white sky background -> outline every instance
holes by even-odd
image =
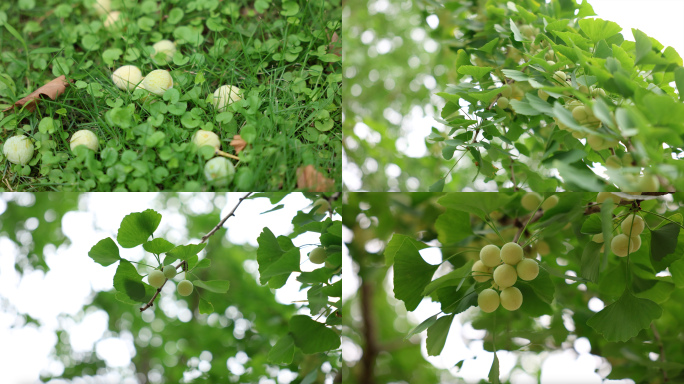
[[[84,313],[80,310],[85,303],[90,302],[93,291],[110,290],[118,262],[106,268],[92,261],[86,253],[100,239],[110,236],[115,239],[121,221],[125,215],[151,208],[162,214],[162,220],[156,234],[167,232],[164,238],[175,243],[183,241],[198,243],[204,233],[188,234],[185,228],[185,216],[175,213],[171,204],[162,210],[154,202],[157,193],[96,193],[81,196],[79,211],[66,213],[62,221],[62,230],[72,243],[57,249],[46,247],[45,257],[50,270],[46,275],[40,271],[26,272],[22,277],[13,268],[19,249],[5,237],[0,238],[0,337],[0,370],[3,383],[26,384],[38,382],[40,371],[59,375],[65,367],[49,356],[57,341],[54,331],[59,327],[69,329],[70,342],[77,353],[94,351],[107,362],[109,372],[102,378],[107,382],[133,383],[138,381],[125,381],[121,378],[133,373],[131,358],[135,352],[132,335],[114,336],[107,331],[108,314],[101,310]],[[279,203],[286,205],[280,211],[259,215],[274,207],[267,198],[245,200],[236,211],[236,215],[226,222],[228,240],[234,244],[248,244],[257,247],[257,238],[266,225],[277,236],[292,233],[291,220],[298,210],[307,209],[312,203],[301,194],[296,193],[288,196]],[[214,194],[184,194],[177,203],[191,207],[193,211],[205,213],[213,210],[212,199],[222,210],[222,218],[234,207],[242,193],[219,195],[218,201],[213,199]],[[156,311],[164,310],[167,315],[176,315],[180,321],[191,321],[192,314],[184,301],[174,299],[170,292],[162,292],[162,300],[157,299]],[[289,304],[296,300],[306,300],[306,292],[299,292],[299,284],[292,277],[284,287],[276,291],[276,300]],[[142,246],[131,249],[121,249],[121,256],[130,260],[140,260],[143,256]],[[295,246],[319,243],[316,234],[308,233],[293,239]],[[307,260],[307,254],[314,246],[302,247],[302,271],[314,270],[314,265]],[[41,326],[27,325],[15,316],[16,311],[28,314],[40,322]],[[246,271],[258,278],[256,261],[249,260],[244,266]],[[5,209],[7,199],[19,196],[18,194],[5,194],[0,197],[0,215]],[[281,382],[286,383],[294,379],[283,377]],[[174,284],[167,284],[174,291]],[[206,255],[202,250],[200,258]],[[21,198],[31,197],[27,194]]]
[[[680,0],[588,0],[597,15],[595,17],[615,22],[623,28],[622,33],[626,40],[634,41],[632,33],[632,27],[638,29],[657,40],[666,47],[671,46],[684,58],[684,1]],[[422,108],[416,107],[412,109],[410,115],[404,116],[403,120],[399,119],[404,138],[397,145],[397,151],[403,153],[407,156],[419,158],[429,155],[424,139],[430,134],[432,126],[442,126],[433,117],[437,115],[445,102],[440,98],[435,96],[430,99],[437,108],[431,105]],[[348,163],[345,156],[343,160],[343,176],[345,185],[351,190],[359,190],[362,185],[360,177],[361,169]],[[374,141],[369,127],[362,123],[357,123],[353,130],[363,140]],[[423,85],[435,92],[439,91],[440,85],[434,84],[434,77],[427,75]],[[436,28],[438,21],[437,16],[428,16],[427,23],[432,27]],[[435,42],[431,39],[425,39],[426,51],[435,51],[431,46]],[[385,116],[394,124],[399,124],[394,116]],[[414,190],[412,186],[408,185],[409,190]],[[418,189],[425,190],[424,185]],[[386,160],[380,165],[385,166]],[[447,183],[451,180],[449,176]],[[604,168],[599,166],[599,170]]]

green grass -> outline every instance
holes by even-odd
[[[25,134],[33,140],[37,151],[26,166],[9,163],[0,153],[0,174],[3,190],[26,191],[65,190],[121,191],[280,190],[297,190],[296,168],[311,164],[326,177],[335,180],[335,189],[341,190],[341,56],[341,41],[331,41],[341,25],[341,1],[269,0],[245,1],[183,0],[152,1],[112,0],[112,10],[120,10],[127,20],[107,30],[92,7],[93,0],[46,1],[20,0],[0,4],[0,109],[4,109],[57,76],[64,75],[73,82],[57,100],[44,99],[33,113],[19,108],[0,113],[0,143],[14,135]],[[198,129],[210,130],[220,135],[222,151],[235,154],[229,143],[237,133],[249,144],[234,162],[237,172],[227,188],[214,187],[204,176],[204,163],[215,155],[207,146],[199,150],[189,140]],[[144,76],[155,69],[169,69],[175,85],[160,98],[140,90],[131,93],[117,88],[111,81],[111,73],[121,65],[138,65]],[[225,112],[218,112],[211,103],[213,92],[221,85],[235,85],[244,91],[243,100],[231,104]],[[98,153],[79,147],[73,152],[68,145],[73,132],[89,128],[99,137]],[[175,40],[178,50],[167,65],[150,58],[153,44],[162,39]]]

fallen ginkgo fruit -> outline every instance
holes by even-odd
[[[235,173],[234,165],[227,159],[223,157],[215,157],[207,162],[205,165],[204,174],[208,181],[213,181],[215,186],[221,187],[229,185],[232,181]]]
[[[104,21],[104,25],[107,29],[108,28],[112,26],[119,20],[121,12],[117,11],[114,11],[109,13],[108,12],[106,20]]]
[[[151,72],[144,78],[142,83],[144,88],[148,91],[155,94],[159,96],[163,95],[166,90],[173,87],[173,80],[169,72],[165,70],[158,69]]]
[[[198,130],[193,136],[192,141],[198,148],[200,148],[207,145],[215,148],[216,150],[220,150],[220,138],[216,133],[209,131],[202,130]]]
[[[110,12],[111,10],[111,1],[109,0],[96,0],[94,5],[92,6],[99,15],[104,15]]]
[[[92,131],[88,130],[79,130],[73,134],[70,143],[70,147],[72,151],[78,146],[82,145],[96,152],[97,152],[98,148],[98,139],[96,135]]]
[[[26,165],[33,156],[35,147],[29,138],[23,135],[17,135],[8,139],[3,146],[3,154],[9,161],[15,164]]]
[[[131,91],[135,89],[138,84],[143,80],[142,74],[139,68],[133,65],[126,65],[119,68],[113,72],[112,76],[112,80],[117,87],[123,90],[127,90]]]
[[[156,55],[161,53],[164,54],[164,61],[170,61],[176,51],[176,47],[175,43],[169,40],[161,40],[156,43],[153,46],[154,51],[152,52],[151,57],[155,59]]]
[[[232,104],[232,103],[242,99],[242,90],[234,86],[228,85],[223,85],[217,89],[214,93],[212,102],[215,107],[220,111],[225,110],[226,106]]]

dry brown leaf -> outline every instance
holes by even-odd
[[[43,94],[53,100],[65,92],[65,89],[69,84],[64,75],[62,75],[49,82],[18,101],[13,105],[3,111],[3,112],[8,111],[17,106],[25,106],[26,109],[30,111],[34,111],[37,104]]]
[[[240,135],[235,135],[229,144],[235,148],[235,152],[239,154],[239,152],[243,150],[246,147],[247,143],[242,139]]]
[[[334,32],[331,39],[331,43],[329,45],[329,50],[334,54],[341,57],[341,47],[337,46],[336,48],[335,43],[339,41],[339,37],[337,33],[335,32]]]
[[[334,186],[334,180],[326,178],[311,165],[297,168],[296,175],[297,173],[297,187],[312,192],[324,192],[333,190]]]

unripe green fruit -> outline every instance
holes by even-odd
[[[472,269],[472,275],[475,281],[480,282],[484,282],[492,278],[491,272],[491,268],[484,265],[480,259],[473,264]]]
[[[515,265],[523,259],[524,255],[522,247],[516,243],[512,242],[508,242],[502,246],[500,256],[504,263],[511,265]]]
[[[605,200],[609,199],[613,200],[614,203],[617,204],[622,200],[619,196],[615,195],[610,192],[599,192],[597,195],[596,202],[599,204],[603,203]]]
[[[322,247],[318,247],[311,251],[309,255],[309,259],[312,263],[317,264],[324,264],[327,258],[327,254],[324,248]]]
[[[518,277],[519,277],[523,280],[528,281],[534,280],[538,276],[539,272],[539,266],[537,262],[532,259],[524,259],[516,265],[516,269]]]
[[[320,214],[324,214],[329,210],[330,206],[329,202],[325,199],[320,198],[315,201],[314,201],[313,205],[315,209],[315,213]]]
[[[566,74],[562,71],[558,70],[560,71],[556,71],[553,76],[553,79],[563,84],[564,86],[566,83]]]
[[[527,192],[521,199],[521,203],[522,207],[528,211],[536,210],[539,205],[542,201],[542,197],[538,193],[534,192]]]
[[[586,85],[580,85],[578,89],[581,93],[588,94],[589,94],[590,90],[589,89]]]
[[[506,309],[510,311],[514,311],[520,308],[523,298],[521,291],[515,287],[509,287],[502,290],[500,296],[501,305]]]
[[[550,252],[550,248],[548,244],[544,241],[543,240],[538,242],[536,248],[537,248],[537,252],[542,256],[548,255]]]
[[[606,140],[600,136],[591,134],[593,135],[589,135],[588,140],[587,138],[587,143],[593,150],[598,151],[606,149],[612,146],[614,146],[614,141]]]
[[[589,117],[586,110],[585,106],[577,106],[572,111],[572,117],[580,123],[583,123]]]
[[[502,87],[501,86],[500,92],[503,97],[510,98],[512,94],[512,87],[509,85],[507,84]]]
[[[516,269],[512,266],[508,264],[502,264],[495,269],[493,275],[494,282],[500,287],[504,288],[512,286],[517,280],[517,274]]]
[[[480,259],[486,267],[495,267],[501,263],[500,250],[497,246],[489,244],[483,247],[480,252]]]
[[[622,157],[622,163],[626,166],[632,166],[634,162],[634,160],[632,154],[627,152]]]
[[[550,196],[542,203],[541,208],[544,210],[548,210],[556,206],[559,200],[558,196],[557,195],[554,195]]]
[[[613,155],[610,155],[606,160],[606,167],[610,169],[618,169],[622,167],[622,161],[617,156]]]
[[[531,40],[534,40],[534,38],[536,34],[535,28],[533,26],[529,25],[522,25],[519,29],[522,35],[526,37]]]
[[[543,90],[541,89],[540,88],[537,92],[539,98],[545,101],[547,101],[549,97],[549,94]]]
[[[600,88],[595,88],[591,90],[591,93],[592,97],[596,97],[601,96],[605,97],[606,95],[606,93],[604,89]]]
[[[193,289],[193,283],[188,280],[184,280],[180,281],[177,287],[177,292],[182,296],[188,296],[192,293]]]
[[[645,175],[639,178],[639,190],[642,192],[657,192],[660,186],[658,178],[654,175],[649,174],[645,174]]]
[[[490,313],[496,310],[500,304],[500,300],[499,295],[495,290],[489,288],[485,289],[478,294],[478,305],[483,312]]]
[[[603,243],[604,241],[604,237],[603,233],[599,233],[592,236],[592,241],[598,243]]]
[[[500,97],[497,102],[497,106],[503,109],[504,109],[508,108],[509,104],[509,99],[505,97]]]
[[[635,236],[640,235],[643,231],[645,227],[644,221],[642,217],[635,214],[630,214],[623,222],[622,220],[621,226],[622,232],[628,236]]]
[[[166,279],[166,278],[163,272],[159,270],[154,270],[148,274],[148,284],[156,288],[160,288],[164,283]]]
[[[163,273],[166,278],[169,279],[170,279],[176,276],[177,272],[176,268],[174,266],[170,265],[166,265],[163,269]]]

